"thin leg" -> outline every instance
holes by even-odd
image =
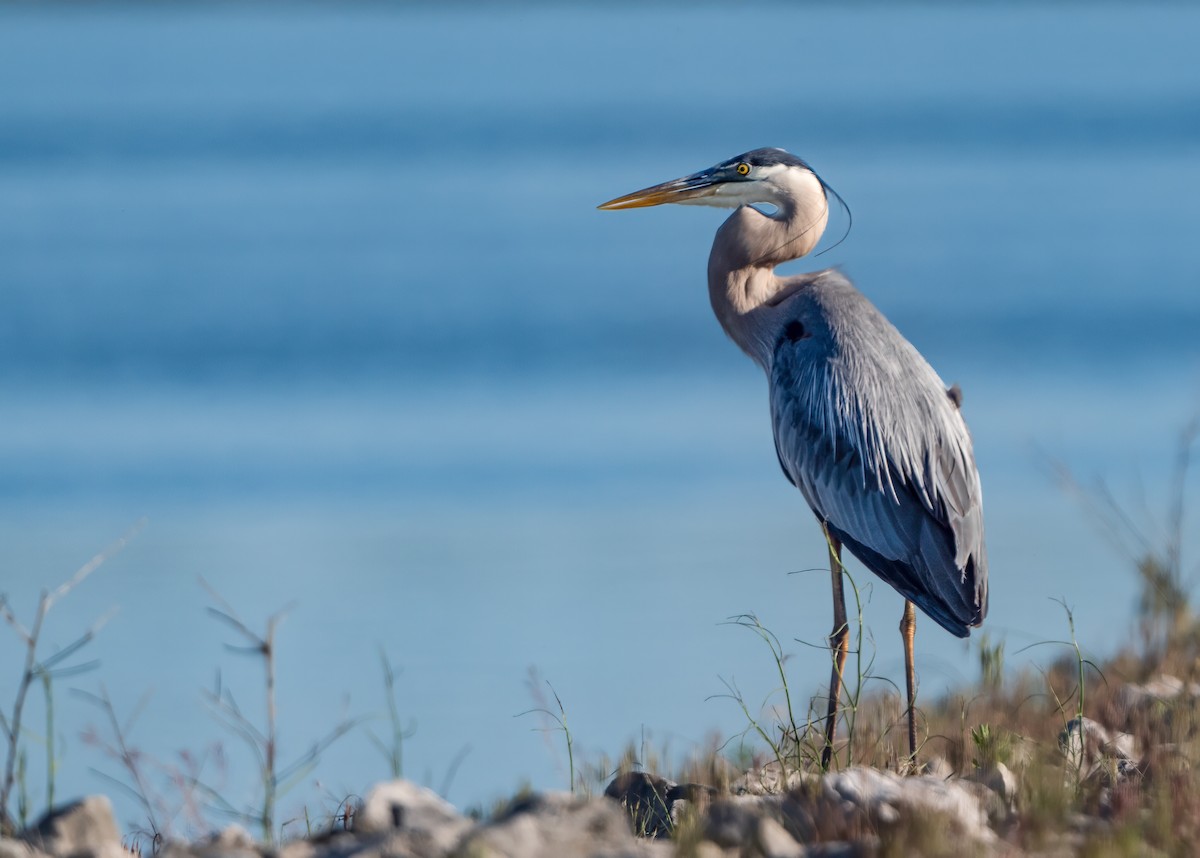
[[[828,771],[832,760],[845,662],[848,654],[849,635],[842,578],[841,553],[841,543],[826,532],[829,542],[834,615],[833,628],[828,640],[833,660],[830,683],[825,746],[822,752],[821,765],[823,770]]]
[[[914,646],[916,623],[914,604],[906,599],[904,612],[899,626],[904,645],[907,695],[908,703],[907,715],[909,747],[910,752],[909,759],[910,765],[915,764],[917,748],[915,712],[916,685],[915,681]]]

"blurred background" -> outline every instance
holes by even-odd
[[[1025,645],[1066,636],[1065,598],[1085,649],[1101,655],[1128,640],[1138,590],[1130,560],[1054,477],[1061,465],[1086,485],[1103,478],[1151,542],[1163,538],[1177,437],[1200,409],[1200,69],[1194,57],[1200,10],[1182,5],[1000,4],[129,4],[5,4],[0,26],[0,590],[27,623],[39,596],[145,517],[136,539],[53,610],[45,631],[46,653],[67,644],[113,606],[120,611],[72,663],[100,663],[54,684],[59,796],[109,791],[123,823],[136,823],[138,808],[102,777],[121,770],[81,736],[105,714],[69,689],[107,690],[138,749],[166,764],[223,742],[228,761],[207,771],[234,805],[256,794],[253,763],[207,709],[202,694],[220,681],[254,719],[261,718],[261,664],[225,648],[239,638],[209,615],[201,576],[255,629],[286,607],[277,642],[281,761],[293,760],[343,718],[364,716],[377,734],[387,733],[380,649],[397,668],[396,697],[406,727],[404,772],[464,807],[492,802],[526,782],[541,790],[567,787],[562,736],[540,734],[528,669],[552,683],[566,709],[578,757],[592,760],[634,741],[684,754],[747,727],[724,683],[735,683],[755,708],[778,684],[762,641],[723,620],[752,611],[784,641],[793,688],[806,697],[826,682],[830,612],[824,547],[810,512],[777,470],[761,373],[724,338],[707,304],[704,264],[721,212],[690,207],[598,213],[598,202],[765,145],[802,154],[851,205],[854,228],[837,248],[792,270],[840,265],[951,382],[961,384],[985,490],[992,582],[988,635],[1006,642],[1010,664],[1059,654]],[[388,763],[359,726],[283,799],[283,820],[332,806],[389,774]],[[917,644],[923,694],[977,678],[978,638],[962,644],[922,619]],[[876,675],[900,681],[899,596],[861,573]],[[0,698],[7,711],[20,674],[21,641],[0,627]],[[44,723],[38,691],[28,712],[29,788],[41,790]],[[847,229],[835,216],[826,246]]]

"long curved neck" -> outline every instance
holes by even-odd
[[[805,173],[777,185],[769,202],[778,208],[774,215],[767,215],[748,205],[738,208],[717,231],[709,258],[708,275],[710,298],[713,309],[723,329],[743,351],[763,366],[777,334],[770,308],[786,297],[788,282],[774,275],[775,265],[807,255],[820,240],[828,220],[828,201],[818,179],[812,173]]]

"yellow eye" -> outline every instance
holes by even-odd
[[[736,168],[736,172],[740,175],[745,176],[750,172],[750,166],[746,163],[743,162],[738,164]]]

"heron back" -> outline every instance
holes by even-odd
[[[950,632],[963,638],[984,619],[987,609],[987,568],[980,485],[969,432],[945,385],[921,355],[849,281],[836,270],[797,277],[807,281],[780,304],[779,333],[768,366],[775,444],[784,473],[801,491],[817,515],[856,557]]]

